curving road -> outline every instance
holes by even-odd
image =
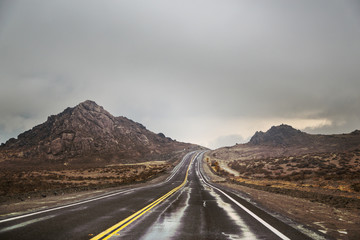
[[[15,217],[0,220],[0,239],[136,239],[303,239],[311,239],[301,233],[252,205],[233,193],[210,183],[202,173],[201,162],[204,152],[199,151],[189,153],[185,156],[165,182],[154,185],[119,191],[73,204]]]

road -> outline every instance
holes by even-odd
[[[191,152],[185,156],[166,181],[158,184],[119,191],[73,204],[0,220],[0,239],[122,239],[303,239],[311,239],[301,233],[252,205],[233,193],[210,183],[204,175],[200,163],[204,152]]]

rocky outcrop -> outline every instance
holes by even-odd
[[[19,135],[17,139],[11,139],[0,147],[0,157],[4,160],[17,159],[21,158],[26,159],[33,159],[57,161],[67,161],[77,159],[86,159],[92,161],[112,161],[125,160],[134,161],[142,159],[166,154],[170,151],[180,150],[190,146],[190,144],[180,143],[168,138],[163,134],[156,134],[148,130],[142,125],[124,117],[115,117],[94,102],[88,100],[72,108],[65,109],[62,113],[48,117],[47,121]]]
[[[271,127],[267,132],[256,132],[247,145],[252,146],[261,146],[276,147],[292,149],[297,148],[303,151],[314,152],[326,152],[333,151],[336,149],[339,151],[344,151],[360,149],[360,131],[356,130],[350,133],[346,134],[320,135],[322,134],[309,134],[293,128],[291,126],[283,125]]]
[[[310,141],[311,139],[309,135],[288,125],[283,124],[279,126],[274,126],[270,128],[267,132],[257,131],[254,135],[250,140],[249,144],[258,145],[284,146],[299,144]]]
[[[350,133],[352,135],[360,135],[360,130],[356,130]]]

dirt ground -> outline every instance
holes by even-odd
[[[359,239],[360,233],[360,209],[356,208],[337,208],[323,203],[315,202],[301,198],[297,198],[281,194],[274,193],[236,184],[229,182],[227,182],[225,178],[215,175],[208,165],[204,162],[203,166],[206,174],[210,177],[212,181],[231,189],[246,197],[252,202],[259,206],[268,212],[276,216],[294,223],[293,225],[300,230],[314,238],[321,239],[321,236],[311,235],[311,231],[307,229],[313,229],[328,236],[324,238],[351,240]]]
[[[168,177],[169,173],[163,174],[147,182],[139,183],[128,185],[102,189],[96,190],[81,191],[70,193],[66,193],[44,197],[40,196],[36,196],[25,200],[26,201],[18,201],[17,198],[0,205],[0,218],[4,218],[12,216],[40,210],[64,205],[103,195],[111,192],[120,190],[127,189],[144,186],[150,184],[155,184],[164,181]]]
[[[0,203],[1,205],[13,200],[24,201],[38,196],[47,197],[54,195],[61,195],[69,193],[92,190],[96,190],[149,181],[153,178],[166,172],[173,167],[173,164],[165,162],[156,161],[139,164],[115,164],[106,166],[70,168],[65,166],[61,169],[45,169],[5,167],[0,169]]]
[[[7,168],[0,171],[1,182],[0,201],[0,218],[3,218],[24,213],[67,204],[97,196],[118,190],[138,187],[163,181],[169,174],[174,165],[161,161],[155,161],[146,163],[132,164],[121,164],[85,169],[51,170],[23,171],[11,171]]]

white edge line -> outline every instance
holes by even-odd
[[[18,216],[0,220],[0,223],[6,222],[10,221],[27,217],[35,215],[53,211],[70,207],[83,204],[86,203],[102,199],[117,195],[122,193],[126,193],[132,191],[130,188],[129,190],[125,190],[120,192],[118,192],[104,196],[99,197],[79,202],[66,205],[48,209],[31,213]]]
[[[230,196],[218,188],[214,186],[213,186],[209,183],[207,183],[201,175],[202,175],[200,168],[200,164],[198,160],[199,175],[201,179],[204,183],[210,187],[215,189],[222,193],[225,196],[250,215],[266,227],[279,237],[284,240],[290,240],[290,238],[289,238],[282,233],[266,222],[254,213],[244,206],[238,202]]]

